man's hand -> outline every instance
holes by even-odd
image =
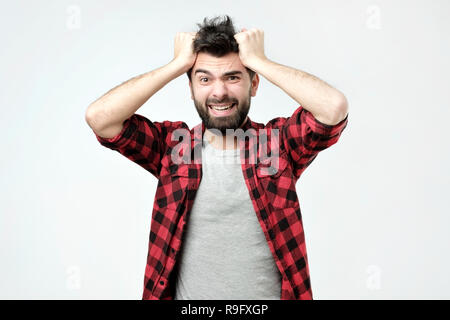
[[[195,63],[197,55],[193,50],[193,41],[196,35],[196,32],[178,32],[175,37],[174,50],[174,57],[173,61],[177,61],[183,68],[183,72],[187,72]]]
[[[253,67],[256,63],[267,59],[264,53],[264,31],[254,28],[248,30],[243,27],[242,32],[233,35],[239,46],[239,57],[241,61],[245,66],[254,71]]]
[[[242,63],[248,68],[254,71],[268,80],[283,90],[298,103],[313,114],[316,119],[325,124],[334,125],[343,120],[348,112],[348,104],[344,95],[339,91],[320,79],[306,72],[276,63],[268,59],[264,53],[264,31],[255,28],[248,30],[244,28],[241,32],[234,35],[239,47],[239,57]]]

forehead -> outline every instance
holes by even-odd
[[[219,76],[228,71],[240,71],[244,73],[246,71],[245,67],[241,62],[239,58],[239,54],[233,52],[219,58],[204,52],[197,53],[197,58],[192,70],[193,73],[195,76],[195,72],[200,69],[209,71],[214,75]]]

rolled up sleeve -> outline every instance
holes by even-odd
[[[108,148],[116,151],[142,167],[157,177],[159,176],[160,166],[161,159],[164,153],[164,137],[165,127],[170,125],[170,121],[162,122],[153,122],[143,116],[138,114],[134,114],[128,119],[124,121],[122,131],[114,137],[110,138],[105,138],[98,135],[94,132],[95,135],[100,144]]]
[[[299,106],[292,115],[284,124],[282,129],[285,147],[293,162],[295,174],[298,178],[302,173],[311,163],[316,157],[319,152],[328,148],[337,142],[348,123],[348,112],[344,119],[335,125],[331,125],[323,123],[316,119],[311,112]]]

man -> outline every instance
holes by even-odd
[[[209,20],[205,19],[198,32],[176,33],[174,59],[165,66],[132,79],[111,90],[89,106],[86,112],[86,120],[103,146],[116,150],[154,175],[158,180],[152,216],[148,258],[145,273],[143,299],[313,299],[301,215],[295,184],[301,174],[320,152],[337,142],[348,121],[348,104],[342,93],[310,74],[275,63],[264,55],[264,32],[256,28],[236,33],[230,17],[226,16],[222,21],[219,17]],[[187,72],[192,99],[202,122],[191,130],[183,121],[153,122],[135,112],[154,94],[170,81]],[[248,115],[251,97],[256,96],[260,75],[281,88],[300,105],[291,116],[274,118],[265,125],[251,121]],[[277,158],[260,157],[268,150]],[[244,133],[244,140],[235,133],[239,131]],[[225,159],[238,161],[220,161]]]

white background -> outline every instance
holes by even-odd
[[[304,173],[297,184],[306,237],[314,299],[449,299],[450,271],[449,248],[449,150],[448,146],[450,49],[448,38],[450,1],[424,1],[324,1],[1,1],[0,95],[2,140],[0,174],[0,299],[141,299],[152,209],[157,180],[145,170],[119,154],[100,145],[84,119],[87,106],[113,87],[135,76],[162,66],[173,58],[173,42],[176,32],[197,30],[204,17],[229,14],[238,28],[258,28],[264,30],[266,56],[273,61],[312,73],[343,92],[349,101],[349,123],[337,144],[322,152]],[[191,99],[186,75],[182,75],[153,96],[138,112],[154,121],[182,120],[192,126],[201,122]],[[274,117],[291,115],[298,104],[280,89],[262,77],[258,93],[253,99],[249,115],[252,120],[265,123]]]

